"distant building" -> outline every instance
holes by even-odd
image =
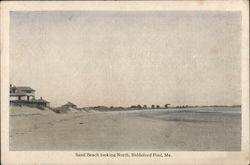
[[[76,108],[78,107],[74,104],[70,102],[69,102],[66,104],[61,106],[64,108]]]
[[[35,98],[35,90],[30,87],[26,86],[16,86],[18,87],[10,85],[10,101],[21,100],[27,100],[25,101],[34,100]]]
[[[165,104],[165,108],[166,108],[170,107],[168,106],[172,104]]]
[[[41,99],[39,99],[34,100],[30,101],[38,105],[45,106],[49,106],[49,102],[44,99],[41,97],[39,98]]]
[[[151,105],[151,108],[154,109],[155,107],[155,105]]]

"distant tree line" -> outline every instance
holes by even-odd
[[[159,105],[151,105],[151,108],[147,108],[149,107],[147,105],[143,105],[143,106],[139,104],[138,105],[134,105],[130,106],[131,109],[162,109],[160,108],[164,109],[162,108],[166,109],[164,108],[169,108],[169,105],[171,104],[166,104],[162,107]]]

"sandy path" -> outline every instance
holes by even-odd
[[[121,151],[150,150],[192,151],[213,150],[221,151],[226,150],[240,150],[240,141],[241,123],[240,114],[228,113],[206,113],[184,112],[150,111],[131,111],[129,112],[103,112],[83,113],[61,114],[20,115],[10,116],[10,150],[100,150],[117,150]]]

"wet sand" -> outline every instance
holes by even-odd
[[[12,107],[10,111],[10,150],[15,151],[40,151],[51,150],[55,151],[59,150],[72,151],[70,150],[95,151],[140,151],[144,150],[153,151],[239,151],[241,148],[241,113],[205,112],[186,111],[152,110],[129,111],[111,112],[85,112],[62,114],[56,114],[51,112],[28,108],[23,107],[18,109]]]

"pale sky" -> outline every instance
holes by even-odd
[[[241,16],[239,12],[189,12],[163,11],[149,12],[90,11],[59,11],[57,12],[11,12],[10,27],[10,83],[19,86],[29,86],[36,90],[36,97],[43,97],[56,107],[70,101],[81,107],[97,105],[115,106],[144,105],[158,104],[162,106],[166,103],[174,105],[224,105],[241,104],[241,54],[240,50],[241,26]]]

